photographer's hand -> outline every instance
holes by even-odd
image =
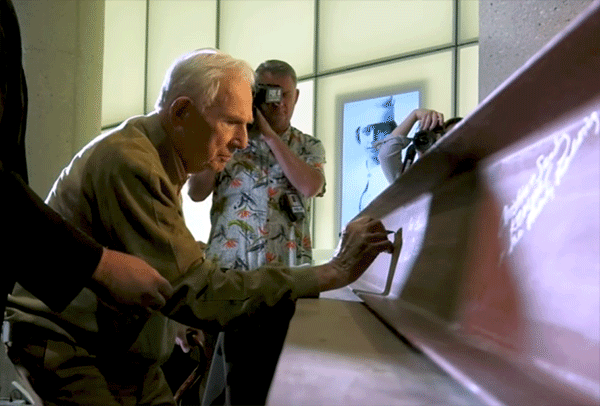
[[[270,147],[274,139],[278,139],[279,137],[270,125],[258,107],[255,111],[255,125],[257,129],[261,135],[261,139],[265,141]]]
[[[265,141],[273,153],[280,165],[285,175],[292,185],[303,195],[308,198],[316,196],[321,190],[325,181],[322,173],[318,170],[301,159],[282,141],[280,137],[271,127],[261,112],[257,108],[255,116],[255,121],[261,134],[261,139]]]
[[[420,130],[432,130],[439,126],[443,126],[444,122],[444,118],[443,114],[433,110],[423,109],[417,109],[413,111],[413,113],[418,121],[420,121]]]
[[[425,109],[416,109],[411,112],[392,132],[390,136],[400,137],[405,138],[408,134],[416,122],[420,120],[420,130],[430,130],[444,123],[444,118],[443,114],[433,110]]]

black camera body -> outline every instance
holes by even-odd
[[[412,140],[412,143],[419,152],[423,153],[429,149],[444,133],[444,126],[439,126],[431,130],[423,130],[416,132]]]
[[[257,84],[255,87],[253,97],[253,113],[256,117],[256,110],[261,110],[260,106],[264,103],[280,103],[283,98],[283,90],[281,86],[275,85],[266,85]],[[248,124],[247,128],[249,133],[254,133],[256,130],[256,120],[253,124]]]
[[[283,98],[283,91],[282,87],[275,85],[265,85],[257,84],[256,87],[253,100],[253,105],[257,107],[264,103],[280,103]]]
[[[410,143],[406,152],[402,167],[402,174],[414,161],[416,156],[416,152],[424,153],[438,140],[444,135],[445,131],[444,126],[438,126],[431,130],[421,130],[416,132]]]

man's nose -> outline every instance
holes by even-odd
[[[244,149],[247,147],[248,143],[248,131],[246,127],[247,126],[242,126],[242,127],[238,132],[234,138],[232,140],[232,145],[233,149]]]

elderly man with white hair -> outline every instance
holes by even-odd
[[[130,118],[113,131],[95,138],[77,154],[55,183],[47,199],[49,205],[102,244],[143,258],[172,283],[175,292],[162,311],[149,316],[120,313],[102,303],[92,291],[84,289],[63,312],[54,312],[24,289],[17,287],[9,298],[8,315],[13,333],[9,356],[29,372],[32,385],[47,405],[176,405],[159,366],[171,353],[175,337],[173,320],[198,328],[220,329],[252,322],[278,308],[292,309],[295,298],[347,285],[359,277],[379,253],[392,248],[381,221],[362,217],[349,224],[334,257],[324,265],[298,270],[281,267],[265,267],[251,272],[223,271],[205,259],[201,248],[186,227],[182,214],[180,191],[189,174],[207,169],[222,170],[234,151],[247,145],[247,125],[252,122],[252,87],[255,79],[252,70],[246,63],[216,50],[204,49],[189,53],[177,60],[168,72],[155,111],[147,115]]]

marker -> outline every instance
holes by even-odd
[[[391,234],[396,232],[392,230],[391,230],[385,230],[386,235],[387,234]],[[342,233],[341,231],[338,236],[341,237]]]

